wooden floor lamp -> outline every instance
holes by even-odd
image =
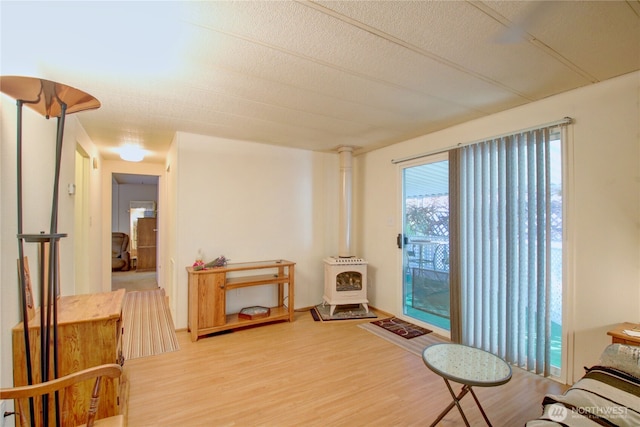
[[[58,201],[60,168],[65,121],[66,115],[81,111],[100,108],[100,102],[91,95],[69,86],[51,81],[38,78],[18,76],[1,76],[0,81],[0,91],[17,100],[17,225],[20,301],[24,331],[25,350],[27,381],[29,385],[33,384],[33,376],[28,322],[27,297],[24,254],[24,243],[38,243],[40,256],[39,266],[40,320],[41,327],[40,342],[40,370],[42,383],[58,377],[58,355],[57,294],[59,274],[59,240],[67,235],[58,231]],[[57,117],[55,170],[50,227],[49,233],[27,234],[23,233],[22,160],[22,105],[26,105],[47,119]],[[42,401],[43,425],[48,425],[49,401],[44,395]],[[30,415],[31,425],[35,426],[35,412],[33,399],[30,399]],[[57,393],[55,397],[56,425],[60,425],[60,416],[58,397]],[[49,372],[52,359],[53,372]]]

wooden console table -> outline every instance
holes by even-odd
[[[640,332],[640,325],[636,323],[621,323],[611,330],[606,333],[611,337],[613,345],[617,343],[638,346],[640,346],[640,337],[636,337],[628,335],[623,332],[625,330],[632,330]]]
[[[282,260],[265,261],[240,263],[230,263],[223,267],[218,267],[195,271],[192,266],[186,268],[188,275],[188,327],[191,334],[191,340],[196,342],[199,337],[209,334],[246,326],[284,320],[294,321],[294,277],[295,263],[290,261]],[[239,318],[238,313],[226,315],[226,292],[230,290],[259,285],[278,285],[278,305],[270,308],[270,314],[265,317],[249,319]],[[248,271],[258,273],[255,275],[233,277],[234,273]],[[284,284],[288,285],[287,305],[283,304],[285,300]]]
[[[60,297],[58,303],[58,338],[59,346],[58,375],[62,376],[88,368],[108,363],[122,363],[121,347],[121,315],[125,289],[112,292],[95,294],[64,296]],[[125,381],[121,376],[121,380],[104,380],[97,417],[102,418],[120,414],[125,399],[121,392],[121,386]],[[12,328],[14,386],[27,385],[26,360],[24,348],[24,327],[22,322]],[[75,396],[69,417],[64,420],[69,425],[79,425],[85,423],[93,383],[90,381],[75,385],[72,392]],[[34,383],[40,383],[41,379],[39,362],[40,358],[40,308],[29,322],[29,336],[32,359]],[[28,408],[29,404],[25,401],[23,407]]]

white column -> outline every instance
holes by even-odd
[[[351,249],[352,217],[352,154],[353,148],[348,146],[338,148],[340,160],[341,188],[340,194],[339,231],[339,257],[352,257]]]

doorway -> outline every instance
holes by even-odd
[[[158,176],[120,173],[112,173],[112,245],[116,243],[115,234],[125,235],[126,244],[112,248],[112,258],[116,250],[121,250],[127,261],[125,266],[118,268],[119,263],[112,263],[111,285],[112,291],[123,288],[128,291],[156,289],[158,285],[156,266],[157,252],[156,239],[157,229],[155,223],[158,213]],[[148,219],[154,222],[150,229],[153,239],[149,239],[148,232],[144,232],[145,240],[140,247],[139,230],[139,221]],[[140,251],[144,252],[144,262],[141,266]]]
[[[430,158],[427,162],[403,168],[402,173],[403,197],[402,209],[403,227],[403,314],[447,331],[450,331],[449,238],[449,172],[447,155]]]

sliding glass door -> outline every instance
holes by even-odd
[[[426,163],[406,167],[402,170],[403,186],[403,256],[403,314],[445,330],[450,330],[449,238],[449,167],[447,157],[437,156]]]
[[[403,234],[399,240],[403,251],[403,314],[450,332],[453,340],[497,354],[513,365],[547,376],[560,374],[562,367],[563,213],[563,122],[558,126],[554,124],[467,145],[442,155],[427,157],[424,163],[402,166],[402,184]]]

